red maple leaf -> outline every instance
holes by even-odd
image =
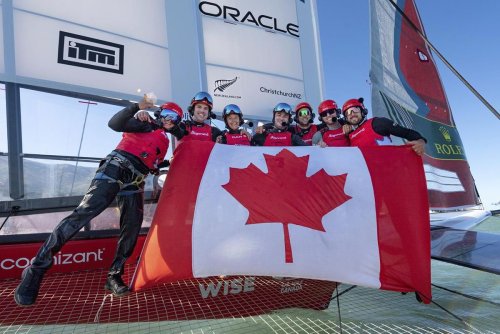
[[[325,232],[321,219],[325,215],[351,198],[344,191],[347,174],[335,176],[329,176],[323,168],[310,177],[306,177],[309,156],[298,157],[288,150],[284,149],[275,156],[264,154],[268,170],[267,174],[263,172],[253,164],[245,168],[230,168],[230,179],[228,183],[221,186],[249,211],[249,216],[246,224],[275,223],[283,223],[286,263],[292,263],[293,259],[289,233],[288,224],[293,224]]]

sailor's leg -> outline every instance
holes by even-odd
[[[108,180],[94,179],[91,184],[87,192],[79,206],[68,216],[60,222],[39,250],[31,266],[25,269],[23,273],[21,282],[17,288],[15,294],[15,299],[18,304],[25,306],[33,304],[36,300],[42,279],[44,274],[53,264],[53,257],[63,246],[72,237],[93,218],[98,215],[111,204],[119,190],[119,184]]]
[[[120,219],[120,233],[115,256],[108,274],[108,280],[106,286],[107,289],[112,291],[116,295],[122,295],[128,292],[128,288],[120,278],[123,273],[125,261],[131,256],[136,244],[141,227],[143,219],[144,194],[142,188],[130,193],[126,191],[121,192],[117,197],[118,204],[121,212]]]

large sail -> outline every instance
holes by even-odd
[[[406,127],[415,129],[424,135],[428,141],[424,162],[431,209],[443,210],[464,208],[474,206],[480,203],[465,154],[437,68],[429,48],[414,26],[423,33],[423,28],[414,0],[370,0],[371,18],[371,57],[372,109],[374,116],[387,117]],[[406,17],[397,11],[395,4],[403,11]],[[413,24],[409,23],[408,18]]]

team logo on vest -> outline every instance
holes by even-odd
[[[104,71],[123,74],[124,52],[124,45],[109,42],[71,33],[59,31],[59,38],[58,63]]]
[[[195,136],[208,137],[209,135],[208,133],[202,132],[191,131],[189,134],[190,135]]]
[[[358,131],[359,132],[354,132],[352,135],[352,137],[353,139],[359,135],[360,134],[362,133],[366,130],[363,126],[363,128]]]
[[[281,140],[286,138],[284,136],[280,136],[270,135],[269,138],[275,140],[275,139],[277,140]]]

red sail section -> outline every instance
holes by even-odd
[[[454,125],[448,102],[435,63],[425,42],[407,20],[402,18],[399,53],[400,68],[408,84],[413,90],[425,103],[428,108],[426,119],[450,125]],[[424,31],[413,0],[405,1],[404,13],[420,31]]]
[[[435,62],[423,36],[423,27],[414,0],[370,0],[371,10],[372,61],[370,74],[372,83],[372,108],[374,116],[388,117],[401,125],[418,131],[427,139],[426,152],[423,160],[429,195],[429,204],[431,209],[448,210],[461,209],[478,205],[480,203],[462,142],[454,121],[446,95]],[[402,144],[402,140],[396,139],[396,143]]]

